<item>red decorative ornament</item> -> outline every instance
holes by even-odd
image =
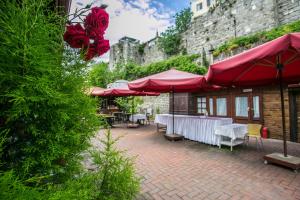
[[[109,20],[109,16],[107,12],[102,8],[98,7],[95,7],[91,9],[92,12],[87,15],[84,21],[84,25],[85,29],[78,23],[75,25],[68,25],[66,31],[64,35],[64,40],[73,48],[80,48],[85,51],[86,51],[85,56],[86,61],[90,60],[96,56],[100,56],[107,52],[110,48],[109,40],[105,40],[103,36],[108,26]]]
[[[75,25],[68,25],[67,28],[66,32],[64,34],[64,40],[73,48],[77,48],[88,47],[89,43],[89,37],[87,36],[85,31],[82,26],[78,23]]]

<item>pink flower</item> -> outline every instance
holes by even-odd
[[[91,9],[92,11],[91,13],[86,16],[84,23],[85,28],[87,31],[87,35],[88,33],[89,37],[94,38],[101,36],[100,35],[102,36],[107,28],[109,23],[109,16],[107,12],[103,9],[99,7],[95,7]]]
[[[87,36],[85,31],[82,26],[78,23],[75,25],[68,25],[67,28],[66,32],[64,34],[64,40],[73,48],[78,48],[87,47],[89,44],[89,37]]]

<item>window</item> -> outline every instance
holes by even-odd
[[[248,97],[235,97],[235,116],[240,117],[248,117]]]
[[[216,107],[217,115],[220,116],[227,116],[227,99],[225,98],[217,98],[216,101]]]
[[[209,98],[209,115],[213,115],[214,114],[213,109],[214,111],[213,106],[213,98]]]
[[[196,6],[196,10],[198,11],[202,10],[203,6],[202,7],[202,3],[198,3]]]
[[[209,7],[211,4],[211,0],[207,0],[207,6]]]
[[[206,107],[206,97],[197,97],[197,113],[201,114],[205,114],[207,112]]]
[[[259,96],[253,96],[253,118],[260,118],[260,114],[259,101]]]

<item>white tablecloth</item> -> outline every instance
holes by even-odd
[[[216,126],[215,134],[218,135],[225,136],[230,138],[234,140],[238,138],[244,138],[248,132],[247,125],[243,124],[232,124],[228,125],[225,125],[217,127]]]
[[[213,117],[197,116],[179,115],[175,115],[174,128],[175,133],[183,136],[188,139],[205,143],[213,145],[219,145],[220,137],[215,135],[215,129],[220,126],[228,124],[232,124],[232,118],[221,118]],[[157,114],[155,117],[155,123],[163,124],[167,126],[167,134],[173,134],[172,114]]]
[[[129,120],[135,122],[137,122],[139,120],[146,120],[147,118],[145,114],[135,114],[134,113],[133,118],[131,114]]]

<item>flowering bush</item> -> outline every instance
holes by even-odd
[[[85,52],[85,60],[90,60],[96,56],[100,56],[107,52],[110,48],[109,40],[104,40],[104,35],[109,23],[109,16],[107,12],[103,8],[99,7],[95,7],[91,9],[91,12],[86,17],[84,21],[84,28],[77,22],[74,26],[70,20],[64,35],[64,40],[73,48],[79,48]],[[83,13],[82,11],[78,16]]]

